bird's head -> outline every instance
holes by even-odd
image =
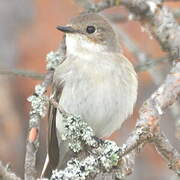
[[[66,26],[57,26],[57,29],[65,33],[66,33],[66,40],[67,52],[72,53],[76,53],[76,51],[91,51],[89,52],[108,51],[115,52],[119,51],[119,47],[117,38],[115,33],[112,27],[108,21],[105,18],[98,14],[94,13],[82,13],[82,14],[72,19],[70,23]]]

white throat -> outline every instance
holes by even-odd
[[[67,55],[72,55],[79,56],[83,55],[85,56],[89,54],[104,52],[106,49],[107,48],[103,45],[102,45],[95,43],[87,38],[85,35],[75,34],[66,34],[66,41],[67,51]]]

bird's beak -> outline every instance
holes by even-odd
[[[57,26],[56,28],[61,31],[67,33],[77,33],[78,31],[79,30],[75,30],[73,27],[69,26]]]

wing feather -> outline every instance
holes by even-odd
[[[41,177],[45,177],[50,178],[51,174],[52,174],[52,170],[56,169],[59,161],[59,151],[58,140],[56,130],[56,119],[57,107],[56,109],[53,105],[49,104],[48,118],[49,122],[48,127],[48,142],[47,155],[46,159],[42,173]],[[54,85],[53,90],[53,97],[56,102],[60,102],[59,101],[62,91],[63,87],[58,88],[58,90]]]

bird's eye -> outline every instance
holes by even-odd
[[[90,34],[94,33],[96,30],[94,26],[87,26],[86,32]]]

